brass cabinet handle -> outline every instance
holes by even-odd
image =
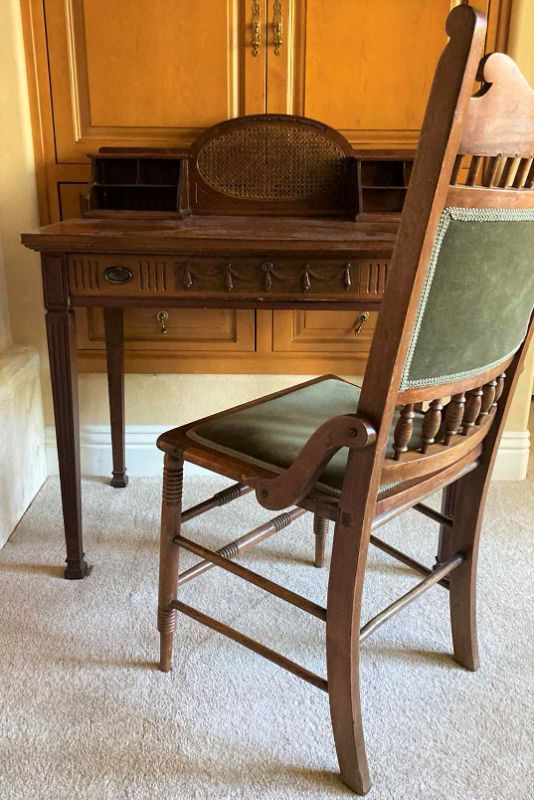
[[[361,312],[358,317],[354,329],[354,335],[358,335],[361,333],[363,326],[369,318],[369,312]]]
[[[156,318],[160,325],[160,331],[161,335],[165,336],[168,332],[167,327],[167,323],[169,315],[165,310],[161,310],[156,314]]]
[[[275,55],[279,56],[281,47],[283,43],[282,8],[282,4],[281,0],[274,0],[273,9],[273,43]]]
[[[251,41],[252,55],[256,57],[259,55],[261,44],[261,14],[260,3],[255,0],[252,2],[251,23]]]
[[[133,279],[133,274],[131,270],[123,266],[109,266],[104,272],[104,279],[111,284],[119,285],[124,284]]]

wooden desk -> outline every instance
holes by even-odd
[[[357,155],[342,134],[316,121],[285,115],[259,115],[228,120],[204,132],[189,151],[104,149],[92,157],[92,184],[84,206],[84,218],[53,224],[22,236],[23,243],[41,253],[51,372],[67,551],[66,578],[82,578],[87,571],[82,542],[75,326],[74,307],[101,306],[104,312],[113,462],[112,486],[124,487],[127,483],[124,447],[123,311],[127,307],[362,310],[379,308],[412,163],[403,153]]]
[[[82,542],[75,319],[72,309],[82,306],[104,307],[113,459],[113,487],[125,486],[122,310],[129,306],[160,306],[164,297],[166,307],[348,309],[379,308],[386,276],[385,269],[373,270],[373,258],[389,259],[397,231],[397,223],[306,218],[206,217],[191,216],[181,220],[77,219],[51,225],[21,236],[24,245],[41,252],[46,316],[67,553],[65,577],[73,579],[83,578],[87,571]]]

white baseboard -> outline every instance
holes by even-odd
[[[516,481],[525,479],[527,475],[530,450],[530,435],[529,431],[508,431],[504,430],[494,466],[492,480],[514,480]]]
[[[157,437],[170,426],[128,425],[126,431],[127,472],[131,476],[160,476],[162,471],[162,454],[155,445]],[[105,425],[82,425],[80,429],[81,463],[82,474],[93,476],[105,476],[111,474],[111,458],[110,427]],[[526,477],[528,464],[530,445],[529,431],[520,432],[504,431],[494,470],[493,479],[500,480],[521,480]],[[46,428],[46,450],[48,470],[49,475],[57,475],[58,469],[55,434],[55,430],[52,426]],[[201,468],[187,464],[189,472],[202,471]]]
[[[159,435],[169,429],[169,426],[128,425],[125,430],[127,475],[131,476],[144,477],[161,476],[163,467],[163,454],[156,446],[156,441]],[[111,476],[112,465],[110,427],[106,425],[80,425],[80,455],[82,476]],[[45,433],[48,475],[58,475],[58,463],[54,426],[48,426]],[[185,467],[186,473],[207,472],[200,467],[187,463]]]

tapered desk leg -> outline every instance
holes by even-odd
[[[124,402],[123,338],[123,309],[105,308],[104,315],[109,399],[112,447],[113,475],[110,484],[116,488],[124,488],[128,482],[128,478],[126,474],[125,457]]]
[[[77,361],[74,312],[66,310],[54,310],[47,313],[46,320],[53,396],[61,490],[67,555],[66,562],[65,579],[82,579],[87,573],[87,564],[84,558],[82,535],[78,400],[77,383]]]

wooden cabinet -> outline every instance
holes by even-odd
[[[207,126],[238,115],[267,112],[297,114],[316,118],[342,131],[356,149],[415,148],[436,61],[446,41],[444,21],[453,2],[446,0],[258,0],[113,0],[20,0],[25,37],[40,206],[43,223],[79,216],[79,196],[89,180],[87,153],[104,146],[153,147],[187,147]],[[366,321],[359,335],[354,334],[358,309],[353,313],[220,311],[198,316],[191,312],[172,312],[166,337],[162,336],[152,312],[129,310],[126,321],[126,367],[140,371],[294,372],[307,373],[332,370],[348,373],[362,372],[372,332],[373,319]],[[102,324],[98,316],[79,314],[81,369],[104,369]],[[476,0],[476,5],[489,15],[487,50],[505,49],[511,0]]]
[[[452,7],[460,4],[461,0],[298,0],[282,0],[283,43],[277,57],[273,53],[271,36],[267,68],[267,110],[272,113],[292,113],[318,119],[341,131],[356,149],[415,147],[437,59],[446,44],[445,20]],[[486,50],[505,49],[510,12],[511,0],[470,0],[472,4],[489,17]]]
[[[446,43],[444,22],[451,6],[450,0],[342,0],[307,0],[307,3],[295,3],[294,37],[293,52],[301,58],[292,62],[293,95],[290,100],[292,112],[319,119],[341,131],[355,147],[392,147],[415,146],[437,58]]]
[[[301,310],[297,311],[275,311],[273,321],[273,349],[281,358],[289,361],[303,359],[307,363],[317,359],[320,364],[324,361],[331,365],[327,368],[335,372],[344,372],[348,363],[351,374],[363,375],[376,322],[377,312]]]
[[[153,349],[157,345],[159,371],[171,372],[175,371],[200,373],[217,371],[217,361],[230,353],[246,363],[255,350],[255,312],[250,310],[204,309],[199,313],[197,309],[166,309],[163,303],[161,308],[126,309],[124,313],[124,336],[125,348],[128,352],[130,371],[146,371],[145,363],[150,363]],[[78,317],[78,339],[87,371],[100,371],[104,341],[104,324],[101,309],[89,309]]]
[[[52,221],[61,217],[60,195],[76,191],[74,184],[88,179],[87,153],[103,146],[128,146],[157,147],[190,145],[203,129],[224,119],[264,110],[264,49],[259,57],[252,56],[245,16],[247,4],[236,0],[124,0],[48,0],[22,0],[30,70],[30,88],[38,95],[39,105],[34,108],[34,119],[39,113],[47,129],[43,134],[43,176],[47,191],[41,202],[43,216]]]

